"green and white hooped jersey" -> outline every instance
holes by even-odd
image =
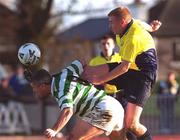
[[[52,94],[56,99],[58,103],[61,110],[68,107],[72,108],[74,113],[81,117],[83,117],[86,113],[90,111],[101,101],[102,101],[104,96],[106,96],[106,94],[103,90],[99,90],[97,89],[91,84],[86,85],[81,83],[82,82],[74,81],[73,80],[73,76],[79,77],[83,71],[83,67],[80,61],[76,60],[72,62],[71,65],[62,70],[61,73],[54,75],[52,80],[51,89]]]

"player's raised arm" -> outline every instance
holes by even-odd
[[[154,20],[149,24],[143,21],[139,20],[136,20],[135,18],[136,23],[137,21],[139,25],[143,27],[143,28],[149,32],[155,32],[156,31],[161,27],[162,23],[158,20]]]

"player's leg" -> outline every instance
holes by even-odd
[[[77,117],[76,120],[76,122],[74,126],[72,131],[70,131],[74,134],[82,135],[84,132],[85,130],[86,132],[87,126],[87,122],[86,122],[81,119]]]
[[[109,139],[112,140],[127,140],[126,137],[126,133],[125,129],[123,129],[119,131],[112,131],[110,135],[109,134]]]
[[[125,125],[126,129],[130,130],[132,132],[136,135],[138,140],[152,140],[151,136],[146,127],[140,123],[140,118],[143,108],[135,104],[129,103],[128,103],[125,116]]]
[[[140,123],[140,117],[142,113],[144,105],[150,96],[151,94],[151,89],[156,77],[156,74],[154,73],[147,73],[147,74],[131,71],[130,75],[129,73],[129,77],[130,77],[128,81],[130,82],[129,87],[127,86],[125,90],[126,98],[128,102],[125,113],[125,127],[136,135],[137,139],[138,140],[152,140],[151,136],[149,132],[145,126]]]
[[[100,135],[104,133],[104,130],[98,128],[91,125],[92,124],[87,123],[84,121],[77,121],[80,123],[76,124],[76,125],[73,130],[69,135],[67,139],[68,140],[88,140],[92,139],[92,138]]]

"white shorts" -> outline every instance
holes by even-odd
[[[102,101],[97,104],[92,111],[89,112],[84,115],[81,119],[85,121],[86,122],[90,123],[92,125],[105,131],[105,134],[108,135],[113,131],[118,131],[122,129],[123,128],[124,116],[124,110],[121,104],[114,98],[110,96],[105,96]]]

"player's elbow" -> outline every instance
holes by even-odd
[[[127,67],[123,67],[122,71],[124,72],[122,73],[126,73],[127,72],[129,68]]]
[[[63,109],[64,114],[68,116],[72,116],[73,114],[73,109],[71,108],[67,108]]]
[[[124,65],[122,68],[122,72],[125,73],[129,70],[129,66],[128,65]]]

